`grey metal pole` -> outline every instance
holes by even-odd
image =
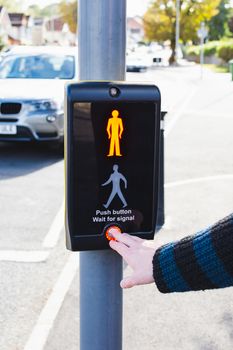
[[[79,66],[80,70],[79,73],[80,80],[125,80],[126,32],[126,0],[78,0],[78,20]]]
[[[122,291],[119,285],[122,275],[122,261],[121,257],[112,251],[89,251],[80,253],[80,350],[122,350]],[[126,27],[126,0],[78,0],[78,35],[79,57],[79,74],[80,80],[125,80]]]
[[[176,64],[178,61],[178,57],[179,45],[180,29],[180,0],[176,0],[176,29],[175,44],[176,60]]]
[[[201,22],[201,27],[200,34],[201,32],[200,41],[200,58],[201,74],[201,80],[203,77],[203,73],[204,57],[204,37],[205,39],[204,32],[204,22]]]

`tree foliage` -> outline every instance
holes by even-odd
[[[231,36],[233,35],[233,8],[231,8],[229,17],[228,22],[228,26]]]
[[[42,8],[38,5],[36,4],[32,4],[34,5],[30,5],[26,11],[27,14],[32,16],[35,17],[50,17],[58,16],[59,14],[59,5],[57,4],[52,4]]]
[[[0,0],[0,6],[2,6],[6,8],[9,12],[16,12],[20,11],[21,7],[21,2],[18,0]]]
[[[221,1],[217,9],[218,9],[218,13],[216,16],[212,17],[210,21],[208,23],[209,31],[209,35],[208,35],[210,40],[218,40],[220,39],[227,34],[228,28],[228,20],[230,12],[229,1],[230,0],[221,0]]]
[[[223,59],[226,63],[233,59],[233,41],[231,40],[232,41],[222,43],[219,47],[218,50],[218,56]]]
[[[30,5],[26,11],[27,15],[33,16],[35,17],[39,17],[41,14],[41,9],[38,5],[34,4],[36,5]]]
[[[175,58],[175,46],[176,24],[176,0],[155,0],[152,4],[144,16],[144,26],[146,38],[152,41],[161,41],[170,40],[171,43],[172,55],[170,59],[170,63],[174,62]],[[217,8],[221,0],[180,0],[180,38],[184,43],[188,41],[197,41],[197,32],[200,26],[201,22],[205,22],[205,23],[218,13]]]
[[[50,17],[50,18],[55,16],[59,16],[60,14],[60,10],[59,3],[55,3],[53,4],[52,4],[42,8],[41,11],[41,16],[44,17]]]
[[[68,24],[71,32],[76,33],[77,29],[77,0],[74,0],[68,3],[67,2],[66,0],[63,0],[59,5],[60,14],[62,15],[64,22]]]

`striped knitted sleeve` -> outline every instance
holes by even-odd
[[[187,237],[179,241],[165,245],[157,250],[153,258],[153,273],[156,285],[162,293],[192,291],[226,287],[233,286],[233,214],[232,214],[213,225],[209,228],[198,233],[192,236]]]

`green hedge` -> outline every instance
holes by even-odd
[[[188,46],[190,47],[186,47],[184,51],[185,51],[185,55],[190,56],[199,56],[200,54],[200,47],[198,46]]]
[[[204,45],[204,55],[207,56],[211,56],[216,54],[218,47],[220,42],[218,41],[210,41]],[[195,56],[199,56],[200,54],[200,45],[196,45],[195,47],[194,45],[189,47],[186,50],[186,54],[188,55]]]
[[[211,42],[207,42],[204,46],[204,55],[206,56],[210,56],[215,55],[218,49],[219,45],[219,41],[209,41]]]
[[[231,61],[229,60],[233,59],[233,40],[226,42],[222,42],[219,46],[217,52],[218,57],[222,59],[226,62]]]
[[[222,59],[223,61],[227,62],[232,59],[233,59],[233,40],[228,40],[224,41],[213,41],[207,42],[204,46],[204,55],[206,56],[210,56],[215,55]],[[191,46],[186,48],[185,53],[186,55],[191,56],[197,56],[197,58],[200,54],[200,45],[196,45],[198,46]]]

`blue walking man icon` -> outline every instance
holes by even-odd
[[[105,206],[103,207],[108,208],[115,196],[118,195],[123,204],[123,208],[127,206],[127,203],[123,195],[121,190],[120,185],[121,180],[123,181],[125,185],[125,190],[127,187],[127,181],[125,177],[120,173],[118,171],[118,165],[114,165],[113,167],[113,171],[114,171],[110,176],[108,180],[100,186],[105,186],[111,183],[112,181],[112,191],[106,204],[103,205]]]

